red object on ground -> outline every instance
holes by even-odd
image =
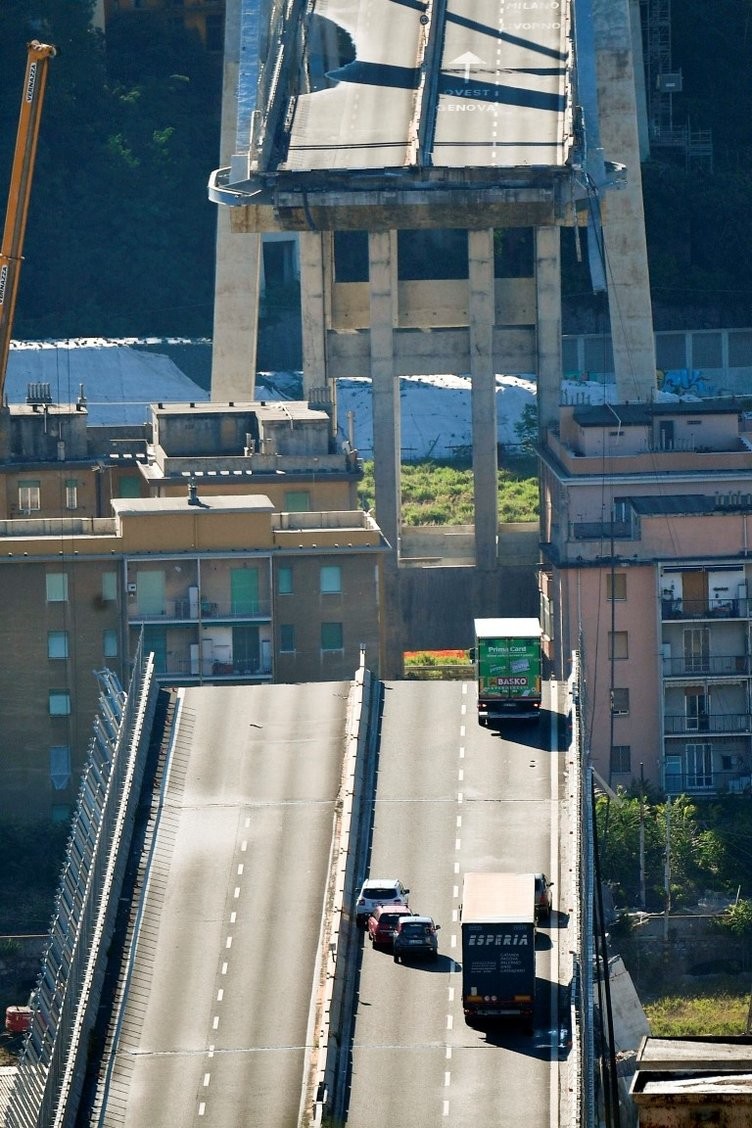
[[[32,1009],[28,1006],[23,1006],[13,1005],[6,1008],[5,1027],[8,1032],[13,1033],[22,1033],[28,1031],[31,1025],[32,1015]]]

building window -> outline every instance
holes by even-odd
[[[629,713],[629,688],[614,688],[611,692],[612,711],[614,715],[625,715]]]
[[[609,659],[628,659],[628,632],[624,631],[617,631],[615,632],[609,632],[608,636],[609,646]]]
[[[118,632],[114,629],[105,629],[103,632],[103,655],[105,658],[118,656]]]
[[[68,576],[64,573],[48,573],[46,576],[46,596],[48,602],[66,602],[68,598]]]
[[[280,652],[290,653],[295,651],[295,629],[293,624],[280,624]]]
[[[27,480],[18,482],[18,507],[23,512],[27,512],[40,510],[41,506],[40,493],[40,480]]]
[[[78,488],[78,482],[74,479],[68,479],[65,483],[65,508],[69,510],[75,510],[78,506],[77,492]]]
[[[67,690],[49,690],[49,716],[69,716],[71,713],[71,703],[70,692]]]
[[[68,632],[64,630],[48,631],[48,657],[51,659],[66,659],[69,657]]]
[[[278,594],[293,594],[293,570],[291,566],[280,566],[277,571],[277,586]]]
[[[117,576],[115,572],[104,572],[101,577],[102,587],[102,597],[103,601],[113,602],[116,600],[117,584]]]
[[[626,591],[626,573],[610,573],[606,575],[606,591],[608,600],[625,600],[627,596]]]
[[[118,484],[119,496],[122,498],[136,498],[141,496],[141,480],[138,476],[132,475],[125,475],[119,478]]]
[[[343,628],[342,623],[336,622],[325,622],[321,624],[321,647],[322,651],[328,651],[343,650]]]
[[[611,768],[612,774],[627,774],[631,773],[631,745],[615,745],[612,747],[611,760]]]
[[[308,491],[302,490],[285,491],[284,498],[284,510],[288,512],[306,512],[310,511],[310,495]]]
[[[58,745],[50,747],[50,779],[54,790],[63,790],[69,785],[71,776],[71,757],[70,748],[65,745]]]
[[[330,565],[326,566],[322,566],[320,572],[320,590],[322,594],[340,593],[342,589],[341,586],[341,566],[337,565]]]

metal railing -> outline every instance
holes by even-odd
[[[752,657],[748,655],[740,655],[712,655],[702,656],[698,655],[667,658],[663,660],[663,673],[665,677],[727,676],[733,678],[749,676],[752,672]]]
[[[737,712],[733,713],[721,713],[690,717],[683,714],[664,714],[664,734],[669,735],[705,735],[710,733],[723,734],[748,734],[752,729],[752,716],[747,712]]]
[[[271,599],[263,598],[248,602],[219,601],[203,598],[198,602],[183,598],[179,599],[165,599],[161,606],[150,608],[141,608],[137,605],[128,608],[128,621],[132,624],[141,622],[156,623],[163,623],[167,621],[196,622],[207,620],[268,620],[271,616]]]
[[[664,781],[666,793],[670,795],[691,794],[698,795],[703,794],[710,795],[727,794],[748,795],[752,794],[752,776],[749,765],[746,769],[731,771],[683,771],[667,773]]]
[[[137,804],[156,697],[151,658],[145,659],[139,642],[127,695],[111,670],[97,672],[100,689],[99,708],[83,774],[41,971],[31,1001],[32,1014],[5,1120],[6,1128],[71,1128],[75,1120],[84,1077],[89,1038],[94,1025]]]
[[[746,598],[738,598],[720,599],[712,598],[698,599],[665,598],[661,599],[661,616],[663,620],[676,619],[680,620],[689,619],[720,619],[741,618],[745,619],[750,617],[750,600]]]

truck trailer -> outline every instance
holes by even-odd
[[[486,1022],[518,1020],[528,1034],[532,1034],[534,1025],[535,981],[535,939],[536,933],[534,875],[530,873],[475,873],[464,874],[461,913],[462,955],[462,998],[465,1021],[470,1027]]]
[[[474,620],[475,636],[474,658],[477,687],[478,724],[488,726],[509,719],[527,720],[539,718],[541,701],[541,626],[536,618],[491,618]]]

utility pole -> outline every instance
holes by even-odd
[[[643,911],[646,909],[646,885],[645,862],[645,830],[644,775],[644,765],[642,761],[640,764],[640,811],[639,844],[640,888],[640,905]]]
[[[664,941],[668,941],[669,929],[669,917],[671,905],[670,884],[671,874],[670,851],[670,830],[671,800],[669,796],[666,801],[665,809],[666,815],[666,846],[665,855],[664,878],[665,907],[664,912]]]

